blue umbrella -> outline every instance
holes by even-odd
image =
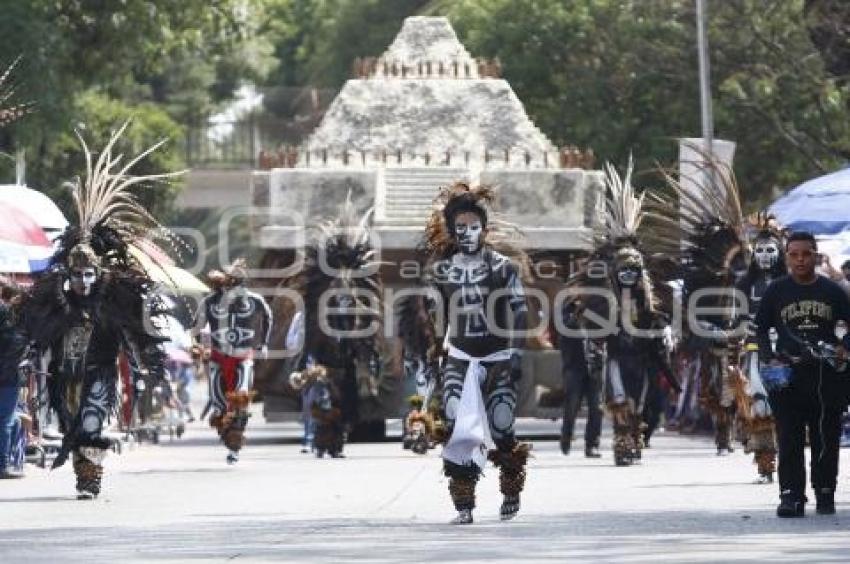
[[[770,206],[769,211],[775,215],[781,224],[792,229],[809,231],[816,235],[831,235],[850,229],[850,167],[810,180],[793,189]]]

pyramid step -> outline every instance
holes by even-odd
[[[405,202],[410,202],[420,204],[431,203],[433,200],[433,195],[429,194],[422,195],[420,194],[409,194],[387,193],[385,199],[386,201]]]
[[[395,186],[386,186],[386,191],[389,193],[397,193],[406,195],[411,194],[427,193],[428,194],[432,193],[436,194],[438,191],[438,185],[420,185],[416,186],[412,185],[410,186],[405,186],[401,187]]]
[[[402,216],[406,217],[410,216],[425,217],[430,214],[431,210],[425,209],[396,208],[395,208],[389,208],[384,210],[384,216]]]

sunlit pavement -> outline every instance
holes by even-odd
[[[500,523],[497,472],[491,468],[479,484],[475,524],[463,528],[446,524],[453,515],[437,450],[421,457],[401,449],[400,443],[356,444],[346,447],[346,460],[314,459],[291,440],[299,432],[295,425],[266,425],[256,416],[240,463],[227,467],[224,450],[207,427],[194,422],[183,439],[136,447],[107,460],[103,494],[95,501],[76,501],[71,464],[52,472],[29,467],[26,480],[0,482],[0,562],[141,562],[160,561],[417,562],[572,561],[653,562],[663,558],[672,561],[847,561],[850,553],[850,467],[841,475],[835,517],[816,516],[811,502],[806,519],[779,520],[774,516],[777,486],[753,484],[755,469],[742,452],[718,458],[709,439],[668,433],[656,436],[642,463],[630,468],[614,468],[607,436],[601,460],[585,459],[580,440],[569,457],[561,455],[556,441],[536,441],[519,518]],[[522,422],[535,435],[558,428],[551,422]]]

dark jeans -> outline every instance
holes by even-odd
[[[563,371],[565,392],[564,409],[561,434],[561,441],[567,442],[572,440],[575,421],[583,398],[587,398],[588,414],[584,437],[586,446],[599,446],[603,413],[601,405],[601,383],[598,378],[593,376],[582,366],[565,366]]]
[[[804,389],[793,387],[771,394],[770,403],[775,415],[778,447],[778,471],[780,492],[788,490],[803,496],[806,481],[805,460],[805,446],[806,430],[808,427],[811,450],[811,481],[813,489],[829,488],[834,491],[838,472],[839,454],[839,444],[841,429],[841,415],[845,406],[830,401],[831,397],[806,386]],[[818,378],[816,371],[811,377]]]
[[[662,414],[666,414],[668,399],[668,393],[666,389],[653,380],[651,380],[642,415],[643,422],[646,423],[647,427],[644,433],[644,437],[647,443],[660,424]]]
[[[10,386],[0,386],[0,471],[6,470],[8,464],[12,446],[11,442],[14,435],[13,431],[15,427],[16,417],[15,411],[18,397],[18,387],[14,385]]]

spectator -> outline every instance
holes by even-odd
[[[598,459],[601,455],[599,449],[602,418],[603,418],[601,393],[605,356],[604,345],[587,338],[560,336],[559,344],[562,360],[565,396],[560,443],[561,452],[567,456],[570,451],[575,421],[582,401],[586,399],[588,414],[584,435],[585,447],[585,457]],[[576,322],[579,316],[571,316],[566,322]]]
[[[25,342],[20,333],[16,330],[12,321],[12,314],[9,302],[13,301],[16,297],[16,289],[8,284],[3,284],[0,294],[0,478],[4,479],[13,478],[22,478],[23,474],[13,469],[10,460],[12,448],[12,440],[15,435],[17,420],[16,410],[20,386],[18,370],[18,366],[23,356],[25,346]]]
[[[837,345],[836,326],[839,320],[850,321],[850,300],[845,292],[833,282],[815,273],[817,245],[811,233],[797,232],[788,237],[786,245],[789,275],[775,280],[766,290],[756,318],[757,334],[762,364],[776,369],[790,365],[790,381],[781,388],[773,387],[770,393],[770,402],[776,418],[779,458],[780,503],[777,509],[778,517],[803,517],[806,500],[804,456],[805,431],[808,426],[811,448],[811,480],[817,502],[816,511],[821,514],[835,513],[834,496],[837,475],[841,414],[847,404],[845,385],[832,364],[825,362],[820,354],[824,343],[835,346],[839,360],[845,359],[849,336],[844,336],[844,346]],[[772,349],[769,332],[774,327],[778,335],[776,350]]]
[[[841,266],[841,270],[845,280],[850,281],[850,260],[846,260]]]
[[[822,273],[836,283],[850,295],[850,271],[850,261],[846,261],[842,265],[841,270],[836,269],[832,264],[829,256],[825,254],[817,254],[817,262]]]

